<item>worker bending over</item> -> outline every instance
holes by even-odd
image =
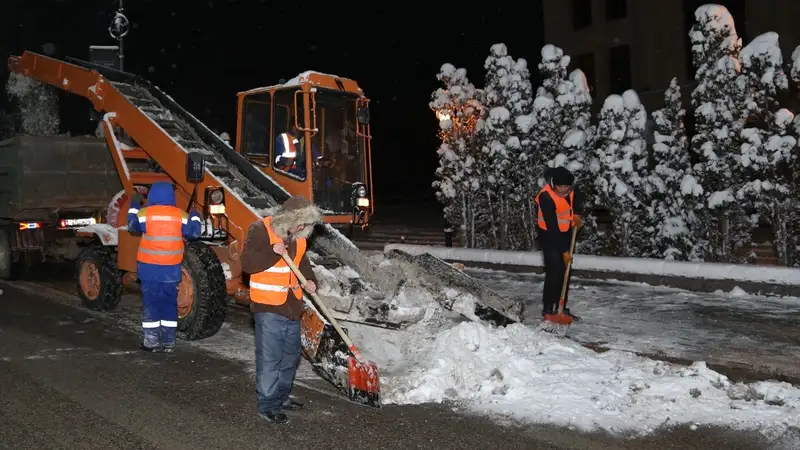
[[[316,278],[306,254],[307,238],[312,234],[314,225],[322,222],[322,214],[314,204],[302,197],[295,196],[290,198],[272,214],[254,223],[249,227],[241,256],[242,271],[251,275],[249,283],[251,306],[255,321],[256,385],[259,415],[267,421],[282,423],[289,420],[283,410],[300,410],[304,405],[291,399],[290,395],[301,351],[300,319],[304,309],[303,289],[310,293],[316,292]],[[283,259],[282,254],[288,254],[307,280],[307,285],[300,286],[299,281]]]
[[[583,194],[574,187],[574,175],[564,167],[557,167],[548,170],[545,174],[546,183],[536,197],[536,201],[538,213],[537,220],[537,233],[543,257],[545,270],[545,277],[543,293],[543,316],[557,313],[567,265],[571,260],[573,249],[570,249],[572,226],[581,227],[581,215],[583,211]],[[564,313],[571,316],[575,321],[580,319],[571,313],[565,306]]]
[[[176,207],[175,190],[173,184],[166,182],[157,182],[152,185],[148,193],[146,207],[141,208],[141,196],[137,194],[132,200],[128,212],[128,231],[142,234],[137,254],[137,274],[140,281],[143,298],[143,339],[139,349],[146,351],[159,351],[170,352],[174,349],[176,337],[178,314],[177,300],[184,249],[183,238],[196,239],[201,235],[202,222],[197,212],[187,213]]]

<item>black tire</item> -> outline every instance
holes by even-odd
[[[6,226],[0,226],[0,280],[8,280],[12,278],[12,264],[13,258],[11,246],[10,228]]]
[[[222,266],[215,252],[202,241],[189,241],[185,247],[183,265],[190,274],[193,288],[193,300],[191,312],[178,320],[178,337],[189,341],[202,339],[210,337],[218,332],[225,320],[227,312],[227,295],[226,280]]]
[[[76,261],[76,288],[84,306],[91,310],[108,311],[115,309],[121,300],[123,289],[123,273],[118,268],[115,248],[98,245],[83,248]],[[99,275],[99,294],[93,298],[85,292],[82,283],[82,275],[84,270],[90,270],[92,264]]]

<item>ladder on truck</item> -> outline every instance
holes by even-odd
[[[162,91],[142,77],[71,58],[63,61],[27,51],[22,56],[10,56],[8,65],[11,72],[26,76],[90,100],[96,110],[104,114],[102,122],[108,146],[128,198],[133,198],[135,186],[152,184],[158,181],[169,181],[175,185],[178,207],[188,207],[193,189],[203,193],[206,188],[222,188],[225,192],[225,207],[228,228],[226,243],[216,247],[216,255],[227,254],[237,259],[249,225],[263,217],[264,209],[279,205],[290,197],[289,193],[230,147],[214,133]],[[347,347],[331,325],[316,312],[307,312],[302,319],[303,354],[318,375],[344,392],[347,385]],[[121,271],[136,272],[136,250],[140,238],[121,228],[118,232],[118,266]],[[322,237],[311,243],[316,252],[330,257],[332,252],[325,250],[335,247],[356,247],[327,224],[320,229]],[[196,185],[186,178],[187,155],[191,152],[203,154],[205,161],[206,178]],[[120,127],[137,145],[129,146],[120,141],[113,130]]]

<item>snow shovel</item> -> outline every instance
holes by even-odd
[[[566,330],[573,321],[573,316],[564,313],[569,276],[571,268],[577,232],[577,227],[573,226],[569,253],[570,255],[570,261],[566,266],[559,304],[558,311],[556,314],[548,314],[544,315],[544,321],[557,325],[557,328],[563,328],[563,332],[566,332]]]
[[[322,299],[315,293],[310,293],[321,313],[332,325],[352,354],[347,358],[348,370],[348,396],[351,401],[380,408],[380,385],[378,368],[375,362],[365,360],[348,336],[340,326]],[[283,259],[298,279],[302,285],[306,284],[307,280],[300,271],[288,254],[284,252]]]

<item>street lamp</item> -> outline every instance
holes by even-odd
[[[119,8],[114,17],[111,24],[108,29],[110,36],[118,41],[119,67],[119,71],[124,71],[124,62],[123,39],[128,33],[130,29],[130,22],[124,14],[123,4],[123,0],[119,0]]]

